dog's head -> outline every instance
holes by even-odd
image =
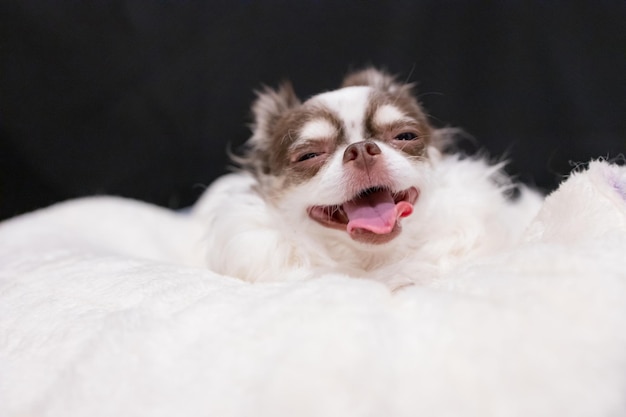
[[[397,83],[393,77],[373,69],[367,69],[347,76],[340,89],[320,94],[302,103],[296,96],[290,84],[284,84],[276,90],[266,89],[260,93],[253,107],[255,119],[252,138],[248,142],[247,152],[240,162],[258,178],[260,192],[267,201],[279,209],[283,219],[296,229],[303,225],[310,231],[310,227],[319,227],[367,244],[381,244],[389,242],[401,234],[401,219],[411,215],[420,194],[420,174],[427,159],[427,148],[432,144],[434,131],[411,91],[411,85]]]

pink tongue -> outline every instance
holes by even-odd
[[[348,233],[352,233],[355,229],[363,229],[378,234],[386,234],[392,232],[398,217],[405,217],[411,214],[413,210],[413,206],[409,202],[402,201],[396,204],[389,190],[380,190],[366,196],[356,198],[343,204],[343,208],[347,215],[349,220],[347,227]]]

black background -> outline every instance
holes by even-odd
[[[254,89],[290,78],[301,98],[336,87],[347,71],[369,65],[381,66],[407,80],[417,82],[419,94],[435,125],[461,127],[493,156],[507,155],[512,161],[509,170],[525,181],[549,191],[571,170],[571,163],[598,157],[615,157],[626,151],[626,1],[401,1],[380,2],[312,0],[284,1],[147,1],[125,0],[102,2],[18,0],[0,2],[0,219],[70,198],[98,194],[113,194],[141,199],[174,208],[191,205],[209,182],[227,170],[226,146],[240,144],[248,138],[249,109]]]

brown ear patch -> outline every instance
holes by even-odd
[[[252,106],[253,122],[251,126],[253,135],[246,143],[242,155],[231,155],[231,159],[242,168],[249,171],[258,177],[271,173],[270,159],[273,151],[273,139],[278,122],[294,109],[298,108],[301,104],[290,82],[285,81],[276,89],[265,87],[257,93],[257,97]]]
[[[251,141],[256,142],[261,142],[272,136],[274,127],[277,121],[291,109],[298,107],[301,103],[296,95],[290,82],[283,82],[276,90],[266,87],[261,91],[257,93],[257,98],[252,107],[253,117],[254,115],[253,134]]]

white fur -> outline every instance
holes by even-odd
[[[374,116],[374,122],[378,125],[384,125],[391,124],[398,121],[405,119],[406,116],[396,107],[392,105],[387,104],[378,108]]]
[[[334,178],[328,179],[328,191],[323,181],[317,181],[303,187],[284,201],[279,210],[267,204],[255,191],[255,182],[250,175],[243,173],[227,175],[209,188],[194,210],[206,225],[207,230],[206,243],[208,248],[220,248],[209,251],[207,261],[211,270],[253,281],[271,281],[291,277],[289,270],[299,270],[295,277],[318,274],[319,269],[341,271],[357,277],[368,277],[395,285],[409,280],[413,282],[433,279],[460,262],[472,260],[479,256],[505,249],[516,243],[537,212],[541,203],[540,196],[526,190],[518,202],[510,203],[503,197],[502,192],[492,181],[499,171],[481,160],[464,159],[454,156],[443,157],[432,149],[430,162],[413,176],[408,174],[410,166],[402,166],[398,169],[405,169],[403,179],[418,178],[422,193],[412,216],[404,219],[402,234],[385,247],[373,246],[368,250],[337,231],[325,229],[308,219],[306,213],[289,207],[292,201],[314,201],[332,193]],[[401,183],[400,187],[409,187],[409,183]]]
[[[331,138],[335,136],[337,132],[336,128],[329,121],[322,119],[316,119],[306,123],[301,130],[299,135],[299,139],[305,141],[319,139]]]

